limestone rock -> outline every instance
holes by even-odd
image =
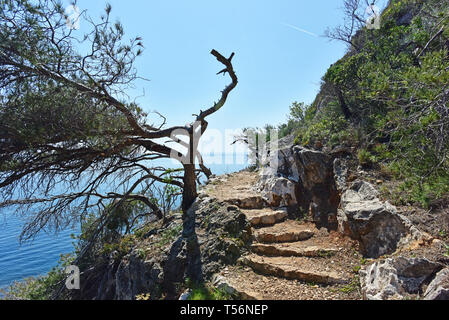
[[[349,275],[335,270],[329,271],[321,270],[317,270],[316,265],[314,262],[303,257],[263,257],[256,255],[249,255],[242,258],[242,263],[252,268],[253,270],[262,274],[284,278],[324,284],[338,284],[347,283],[349,279]]]
[[[336,185],[337,188],[339,192],[344,192],[346,189],[346,180],[348,172],[348,169],[346,164],[344,160],[338,158],[334,160],[333,165],[334,177]]]
[[[424,295],[424,300],[449,300],[449,268],[445,268],[439,272],[433,280],[429,285]]]
[[[157,295],[157,285],[162,283],[162,269],[157,263],[146,263],[139,258],[136,253],[132,252],[129,256],[123,259],[120,263],[115,276],[115,287],[116,291],[115,298],[119,300],[134,300],[137,294],[150,292]]]
[[[262,297],[252,292],[246,288],[240,285],[236,285],[228,279],[220,274],[217,274],[212,277],[212,283],[216,288],[225,293],[239,299],[246,300],[261,300]]]
[[[339,195],[335,185],[332,161],[331,157],[322,152],[311,150],[299,146],[295,146],[278,150],[270,155],[270,166],[266,166],[261,171],[259,181],[256,186],[257,191],[262,192],[270,205],[293,207],[302,209],[301,211],[307,213],[311,211],[316,222],[320,225],[332,228],[336,227],[336,217],[338,205],[340,201]]]
[[[329,181],[330,163],[330,157],[322,152],[307,149],[296,145],[293,149],[293,155],[300,178],[303,183],[304,187],[308,189],[312,189],[316,185],[325,183]]]
[[[416,258],[410,259],[402,257],[397,258],[389,258],[385,260],[374,263],[360,270],[360,278],[363,298],[367,300],[401,300],[412,294],[418,294],[421,290],[423,284],[442,267],[438,264],[425,259]]]
[[[274,210],[270,208],[255,210],[243,210],[249,222],[253,227],[260,226],[268,226],[284,220],[287,216],[287,210],[281,209]]]
[[[341,205],[342,209],[338,214],[338,223],[340,232],[353,238],[360,242],[362,253],[366,256],[372,258],[376,258],[383,255],[393,253],[398,249],[410,244],[414,241],[422,241],[429,240],[430,236],[423,233],[416,229],[407,218],[402,215],[398,214],[396,208],[387,202],[381,202],[377,197],[379,192],[370,184],[363,181],[356,181],[351,186],[342,196]]]
[[[343,195],[341,200],[343,204],[365,201],[373,200],[377,200],[379,193],[371,184],[364,181],[358,180],[351,185],[350,189],[346,191]]]
[[[230,295],[235,295],[237,292],[237,290],[228,282],[226,278],[222,276],[217,274],[212,277],[212,283],[215,287],[221,291],[226,293]]]
[[[262,189],[262,194],[267,203],[268,206],[275,207],[287,207],[292,206],[297,204],[296,195],[296,189],[295,184],[291,181],[285,178],[281,177],[270,177],[264,181],[264,186]]]

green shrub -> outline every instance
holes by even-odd
[[[359,164],[363,166],[368,166],[372,165],[375,161],[375,159],[373,155],[368,151],[365,149],[360,149],[358,152],[358,156]]]
[[[199,284],[194,284],[190,279],[186,279],[186,283],[187,287],[191,290],[191,293],[188,300],[231,300],[234,298],[230,294],[224,291],[214,287],[208,284],[203,283]]]

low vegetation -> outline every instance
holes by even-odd
[[[291,105],[288,122],[279,126],[280,137],[290,134],[296,135],[295,143],[313,148],[334,147],[341,145],[355,147],[355,156],[362,168],[375,168],[389,173],[391,179],[398,181],[399,185],[394,191],[401,198],[400,202],[419,205],[427,209],[431,203],[449,192],[449,113],[447,103],[449,96],[449,14],[446,1],[438,0],[425,1],[421,0],[398,1],[392,0],[381,15],[380,29],[368,29],[364,27],[350,35],[347,54],[329,68],[322,79],[321,89],[312,105],[295,102]],[[345,28],[340,27],[329,33],[334,38],[340,39]],[[346,8],[351,8],[361,2],[346,0]],[[347,21],[353,21],[357,17],[349,15]]]
[[[37,277],[30,277],[20,281],[14,281],[11,285],[4,289],[0,289],[0,300],[47,300],[52,299],[55,292],[66,280],[65,267],[73,261],[74,256],[69,254],[70,255],[61,255],[58,265],[45,275]]]
[[[203,283],[199,284],[196,284],[189,279],[186,279],[186,286],[190,289],[190,293],[187,300],[231,300],[232,296],[228,293],[223,290],[214,287],[208,284]]]

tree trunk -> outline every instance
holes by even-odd
[[[182,235],[184,239],[186,248],[186,262],[185,277],[191,279],[194,283],[198,284],[203,282],[202,266],[201,261],[201,253],[195,229],[195,217],[196,213],[192,210],[189,211],[197,196],[195,165],[193,164],[184,164],[184,184],[182,204],[183,216],[182,214],[183,226],[183,231]]]
[[[184,183],[182,203],[182,208],[183,212],[187,211],[195,200],[197,196],[196,178],[195,171],[195,164],[184,164],[184,174],[183,183]]]
[[[336,87],[336,91],[340,106],[342,111],[344,115],[346,120],[351,120],[352,116],[352,114],[348,107],[346,103],[342,92],[340,88]]]

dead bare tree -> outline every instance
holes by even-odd
[[[376,0],[371,1],[367,0],[344,0],[342,9],[344,16],[344,24],[332,28],[328,28],[325,32],[324,36],[332,40],[336,40],[345,42],[352,48],[358,51],[360,47],[355,38],[356,33],[367,24],[368,17],[378,15],[373,9],[378,1]]]
[[[165,118],[157,112],[153,122],[125,93],[139,77],[134,67],[134,61],[143,51],[142,38],[136,37],[126,44],[121,23],[110,21],[111,6],[107,6],[101,20],[96,22],[84,12],[80,18],[91,26],[91,32],[80,36],[66,25],[67,19],[61,4],[52,0],[26,1],[1,1],[0,14],[0,208],[15,207],[30,219],[21,237],[27,239],[49,226],[57,230],[79,219],[90,210],[101,209],[113,201],[117,207],[129,200],[142,202],[153,213],[162,218],[161,209],[148,199],[147,181],[169,184],[182,189],[182,210],[187,211],[197,196],[196,177],[202,172],[210,174],[196,149],[197,141],[208,127],[207,118],[222,108],[229,94],[239,83],[232,64],[233,53],[228,59],[215,50],[210,52],[225,68],[217,74],[229,75],[231,83],[225,87],[218,102],[196,115],[192,125],[165,127]],[[153,165],[154,160],[176,158],[181,162],[182,168],[174,173]],[[99,229],[107,222],[107,216],[102,216],[97,224]],[[181,141],[180,136],[188,136],[188,142]],[[169,142],[184,148],[180,151]]]

